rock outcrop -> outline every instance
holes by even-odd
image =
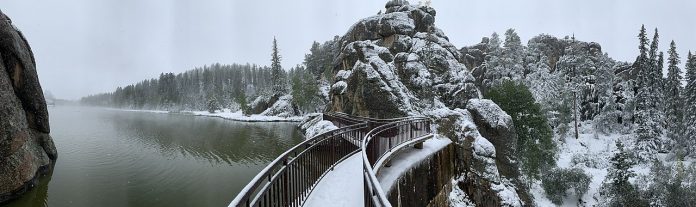
[[[0,145],[0,204],[18,196],[35,185],[37,177],[49,170],[57,157],[56,149],[50,135],[48,112],[43,94],[36,71],[34,56],[28,43],[22,34],[12,23],[9,17],[0,11]]]
[[[382,118],[400,117],[410,114],[419,114],[431,106],[436,98],[448,106],[463,108],[467,99],[478,97],[479,93],[474,84],[474,79],[464,65],[459,62],[460,51],[448,41],[448,37],[439,29],[434,26],[436,12],[433,8],[413,6],[404,1],[393,1],[386,4],[387,13],[366,18],[353,25],[340,41],[340,52],[334,63],[335,81],[331,88],[331,111],[341,111],[349,114]]]
[[[340,52],[334,62],[334,80],[330,90],[331,100],[327,111],[379,118],[389,118],[407,116],[427,116],[433,119],[437,127],[436,131],[452,140],[454,144],[457,174],[451,181],[464,193],[465,199],[479,206],[523,206],[531,203],[528,193],[524,187],[519,184],[519,170],[515,157],[517,137],[510,117],[494,103],[488,100],[480,100],[481,94],[470,71],[465,64],[465,59],[457,48],[450,43],[447,36],[434,25],[436,12],[431,7],[410,5],[405,1],[390,1],[386,6],[386,13],[362,19],[352,26],[340,40]]]

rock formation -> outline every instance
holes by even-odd
[[[421,112],[432,105],[435,98],[449,106],[464,108],[465,101],[479,95],[474,83],[474,79],[464,65],[459,62],[460,53],[455,46],[450,43],[442,31],[434,26],[436,11],[429,7],[417,7],[401,1],[393,1],[387,4],[387,13],[366,18],[353,25],[340,41],[341,50],[335,61],[335,82],[331,88],[332,102],[330,107],[331,111],[341,111],[351,114],[381,118],[392,118]]]
[[[9,17],[0,11],[0,145],[0,204],[18,196],[35,185],[37,177],[50,169],[57,157],[56,149],[50,135],[49,119],[46,104],[36,71],[34,56],[28,43],[22,34],[12,23]]]
[[[519,170],[515,157],[517,137],[510,117],[490,100],[480,100],[481,94],[470,71],[467,67],[460,51],[450,43],[447,36],[434,25],[436,12],[431,7],[410,5],[405,1],[390,1],[386,6],[386,13],[362,19],[352,26],[340,41],[340,51],[334,62],[334,81],[330,90],[331,100],[327,110],[333,112],[343,112],[348,114],[378,118],[389,118],[413,115],[427,116],[433,119],[437,127],[437,132],[451,139],[455,146],[457,175],[452,179],[457,188],[464,192],[463,198],[479,206],[517,206],[532,205],[528,192],[519,181]]]

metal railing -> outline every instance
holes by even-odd
[[[354,154],[362,151],[363,163],[363,173],[365,180],[365,206],[390,206],[377,180],[374,172],[383,156],[396,147],[430,133],[430,121],[425,118],[411,118],[377,119],[365,117],[353,116],[343,113],[329,113],[322,115],[322,119],[330,121],[339,128],[308,139],[288,150],[273,161],[256,176],[237,196],[229,205],[237,207],[264,206],[302,206],[321,179],[339,163]],[[368,203],[368,189],[371,195]]]
[[[409,118],[379,126],[368,132],[362,142],[361,148],[363,160],[364,192],[364,204],[369,207],[374,206],[383,206],[390,207],[391,205],[376,176],[376,173],[386,160],[391,156],[391,152],[395,151],[409,144],[421,141],[429,137],[431,121],[427,118]]]
[[[360,147],[349,140],[359,140],[366,134],[368,123],[363,121],[362,122],[338,116],[325,115],[324,118],[330,121],[340,122],[344,125],[351,124],[347,126],[318,135],[304,141],[282,154],[261,171],[238,195],[228,206],[302,206],[308,196],[321,179],[340,162],[359,151]]]

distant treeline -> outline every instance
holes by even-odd
[[[157,78],[142,81],[138,83],[118,88],[113,92],[87,96],[81,99],[81,103],[92,105],[125,108],[175,110],[180,109],[201,110],[206,109],[206,101],[214,96],[223,106],[228,106],[236,101],[234,99],[243,95],[252,97],[270,91],[273,85],[271,78],[271,68],[263,66],[234,64],[230,65],[214,64],[209,66],[205,66],[177,74],[171,73],[163,73]]]
[[[183,110],[209,110],[211,99],[223,108],[245,108],[246,104],[261,96],[269,97],[280,94],[288,94],[293,95],[293,102],[301,111],[308,112],[319,110],[324,94],[318,89],[325,70],[330,70],[333,57],[337,52],[335,43],[339,37],[335,38],[322,44],[314,42],[309,54],[306,54],[303,64],[298,65],[287,71],[280,67],[280,57],[275,39],[273,45],[271,67],[248,64],[240,64],[224,65],[218,63],[193,69],[179,74],[169,73],[161,73],[159,78],[147,79],[140,82],[123,87],[118,87],[115,91],[83,97],[80,102],[87,105],[138,109],[153,109],[174,111]]]

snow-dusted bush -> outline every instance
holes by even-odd
[[[216,111],[221,110],[221,108],[220,104],[217,99],[213,96],[211,96],[208,100],[207,105],[207,109],[209,113],[215,113]]]
[[[599,154],[574,154],[571,159],[571,165],[574,166],[579,164],[583,164],[586,167],[598,169],[603,169],[607,167],[608,167],[608,162],[605,157],[607,157]]]
[[[583,170],[577,168],[569,169],[556,168],[549,171],[541,178],[542,182],[542,186],[546,193],[546,195],[555,205],[561,205],[564,197],[568,196],[568,190],[571,190],[578,197],[582,197],[587,191],[592,177],[584,173]]]

